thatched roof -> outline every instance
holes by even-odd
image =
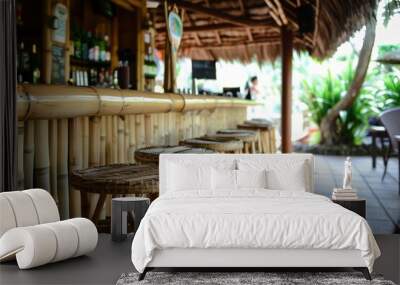
[[[353,33],[361,28],[371,17],[375,17],[375,13],[378,0],[212,0],[170,0],[169,2],[185,9],[184,18],[184,34],[180,50],[180,56],[187,56],[193,59],[217,59],[249,61],[255,56],[261,61],[275,60],[280,54],[280,27],[286,23],[294,32],[294,46],[296,50],[306,50],[318,58],[324,58],[332,54],[340,44],[347,40]],[[166,37],[165,28],[164,6],[160,5],[153,13],[156,31],[156,46],[163,51]]]

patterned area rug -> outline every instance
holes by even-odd
[[[167,284],[175,285],[196,284],[231,285],[235,284],[239,285],[248,284],[287,285],[307,284],[342,285],[374,284],[379,285],[396,285],[391,281],[385,280],[380,276],[373,275],[373,281],[366,280],[360,272],[320,272],[316,273],[310,272],[281,272],[277,273],[273,272],[187,272],[148,272],[144,280],[138,282],[138,273],[134,273],[122,274],[115,285],[132,285],[141,284],[139,285],[154,284],[160,285]]]

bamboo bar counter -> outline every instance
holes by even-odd
[[[150,92],[89,87],[74,87],[58,85],[31,85],[23,84],[18,86],[17,98],[18,120],[18,168],[20,189],[37,187],[49,190],[56,199],[63,218],[81,216],[80,193],[70,186],[69,176],[71,171],[94,167],[119,163],[135,163],[135,149],[158,145],[178,145],[180,141],[213,134],[220,130],[232,128],[246,120],[246,106],[255,105],[252,101],[222,97],[182,95],[170,93],[163,94]],[[90,193],[88,198],[91,206],[87,215],[93,216],[99,195],[98,193]],[[106,206],[99,214],[100,219],[110,215],[110,204],[106,202]]]

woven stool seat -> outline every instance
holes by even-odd
[[[243,123],[248,124],[256,124],[272,126],[274,124],[269,120],[261,118],[254,118],[250,120],[247,120]]]
[[[209,149],[203,148],[197,148],[188,146],[180,145],[175,146],[156,146],[143,148],[135,150],[135,158],[136,162],[143,163],[159,163],[159,155],[163,153],[177,153],[184,154],[193,153],[197,154],[214,153],[214,151]]]
[[[269,130],[271,127],[272,129],[271,125],[263,123],[253,122],[248,121],[242,124],[239,124],[238,127],[239,129],[254,130]]]
[[[247,153],[251,153],[249,152],[255,153],[255,143],[257,140],[257,132],[249,130],[229,129],[225,130],[222,130],[218,131],[216,135],[213,136],[217,137],[226,138],[230,138],[239,140],[243,141],[244,145],[243,153]]]
[[[232,152],[236,153],[240,153],[243,148],[243,142],[239,140],[235,140],[231,138],[228,138],[203,136],[203,137],[188,139],[180,142],[180,145],[186,145],[195,147],[206,148],[217,152],[224,153]]]
[[[159,188],[159,181],[158,168],[152,164],[115,164],[111,165],[90,168],[72,171],[71,178],[71,186],[80,191],[81,195],[81,200],[82,216],[88,217],[90,207],[87,193],[96,193],[100,194],[94,213],[91,219],[94,223],[97,223],[101,211],[106,201],[107,195],[121,195],[132,194],[149,197],[152,200],[158,196]]]
[[[250,120],[238,125],[238,129],[256,131],[258,134],[258,149],[260,153],[275,153],[276,149],[275,130],[271,123],[265,120],[257,119],[259,120]]]
[[[251,142],[256,141],[257,137],[257,133],[254,131],[241,130],[237,129],[238,130],[233,129],[229,129],[227,130],[222,130],[218,131],[216,135],[212,135],[211,137],[230,138],[234,139],[241,140],[244,142]]]

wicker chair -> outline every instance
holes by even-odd
[[[395,108],[385,111],[380,115],[380,119],[382,123],[386,129],[391,141],[393,151],[397,152],[398,156],[399,164],[399,173],[398,177],[399,185],[399,196],[400,194],[400,141],[399,137],[400,135],[400,108]],[[385,165],[384,171],[384,175],[386,174],[387,170],[387,162]],[[390,153],[389,153],[387,157],[390,157]]]

